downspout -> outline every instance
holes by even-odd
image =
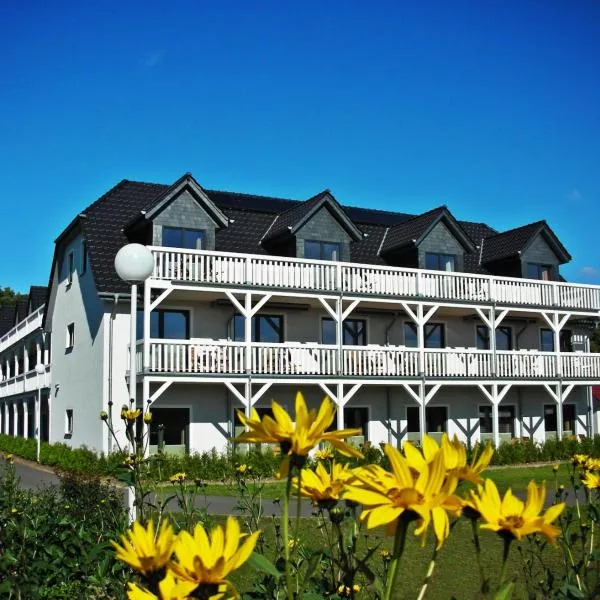
[[[112,413],[113,399],[112,401],[113,393],[112,389],[113,377],[113,325],[116,314],[117,305],[119,300],[119,294],[113,294],[113,306],[109,322],[109,352],[108,363],[109,361],[108,370],[108,422],[112,425]],[[113,443],[112,436],[108,430],[108,452],[111,453],[113,449]]]

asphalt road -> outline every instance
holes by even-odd
[[[14,461],[16,472],[20,479],[20,485],[23,489],[32,490],[42,489],[48,486],[59,484],[59,478],[48,468],[16,457]],[[219,515],[234,515],[238,512],[236,510],[237,498],[231,497],[209,496],[205,498],[201,496],[195,501],[197,506],[205,508],[210,514]],[[266,500],[263,502],[264,516],[281,515],[281,507],[279,503]],[[303,502],[302,507],[302,516],[311,516],[312,508],[309,502]],[[177,510],[177,502],[173,499],[167,507],[172,510]],[[123,491],[125,500],[126,489],[119,486]],[[4,459],[0,456],[0,464],[4,464]]]

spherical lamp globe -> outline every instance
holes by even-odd
[[[136,243],[132,243],[122,247],[115,256],[115,268],[120,278],[125,281],[130,282],[140,282],[144,281],[152,274],[154,267],[154,259],[152,254],[146,246]]]

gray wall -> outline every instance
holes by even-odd
[[[350,261],[350,237],[326,207],[322,207],[296,234],[296,256],[300,258],[304,258],[304,240],[341,243],[341,255],[338,260],[345,261]]]
[[[557,279],[559,270],[559,262],[557,257],[540,234],[538,234],[527,249],[523,253],[521,257],[522,269],[522,273],[523,277],[527,277],[527,263],[534,263],[552,265],[553,269],[553,279]]]
[[[215,246],[215,223],[197,201],[192,197],[187,190],[175,199],[162,211],[153,218],[153,245],[162,246],[162,226],[181,227],[193,229],[206,230],[207,247],[204,249],[214,250]]]
[[[418,264],[419,268],[425,268],[425,254],[429,252],[455,255],[455,267],[456,271],[464,271],[464,250],[462,246],[452,234],[444,223],[440,221],[420,244],[418,250]]]

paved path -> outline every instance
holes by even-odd
[[[59,485],[59,479],[51,468],[16,457],[14,461],[16,472],[20,479],[21,488],[32,491],[53,485]],[[227,515],[236,514],[235,506],[238,499],[234,497],[218,496],[199,496],[196,500],[196,506],[206,508],[210,514],[219,515]],[[281,507],[279,503],[268,500],[263,500],[263,514],[268,517],[281,514]],[[311,504],[307,501],[302,503],[302,516],[310,516],[312,512]],[[167,504],[169,509],[174,510],[178,508],[176,499]],[[125,501],[125,487],[114,485],[123,491]],[[0,464],[4,464],[4,460],[0,455]]]

